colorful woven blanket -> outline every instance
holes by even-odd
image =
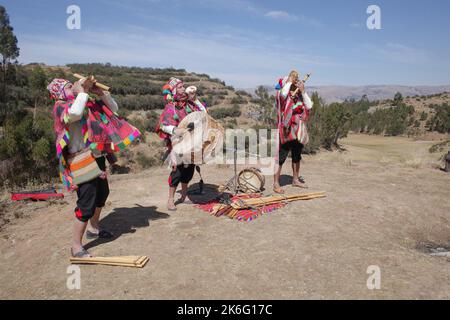
[[[194,206],[198,208],[213,215],[218,216],[228,216],[239,221],[244,221],[248,222],[255,219],[259,216],[265,213],[269,213],[281,208],[285,206],[285,203],[280,203],[272,204],[262,207],[255,209],[246,209],[240,210],[232,217],[229,215],[230,211],[230,206],[216,212],[214,212],[214,207],[219,204],[220,204],[220,200],[214,200],[204,204],[198,204]],[[239,199],[244,199],[257,198],[261,197],[261,194],[246,194],[242,195],[237,195],[230,198],[231,201],[235,201]]]

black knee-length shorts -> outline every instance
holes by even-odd
[[[194,164],[190,164],[186,166],[182,164],[177,166],[175,172],[173,169],[171,172],[169,176],[168,182],[170,187],[177,187],[180,182],[183,183],[188,183],[192,180],[194,173],[195,169],[195,165]]]
[[[75,210],[75,215],[77,219],[83,222],[87,222],[94,214],[96,208],[100,208],[104,207],[107,199],[109,195],[109,187],[107,179],[96,178],[96,179],[87,182],[79,185],[77,191],[78,200],[77,201],[77,206]],[[97,163],[99,167],[104,172],[106,169],[105,157],[96,158]]]
[[[283,165],[287,158],[289,153],[289,151],[291,151],[292,161],[293,163],[297,163],[301,161],[302,158],[301,155],[304,145],[297,140],[293,140],[285,143],[280,146],[279,155],[279,165]]]

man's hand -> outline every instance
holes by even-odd
[[[96,86],[95,87],[95,82],[94,84],[90,90],[90,93],[92,93],[100,97],[104,96],[105,94],[105,92],[101,89]]]
[[[182,128],[177,128],[179,127],[175,128],[174,127],[173,134],[178,136],[182,136],[189,130]]]
[[[297,84],[298,89],[302,95],[305,91],[305,86],[303,81],[299,81]]]
[[[75,82],[72,88],[73,93],[76,95],[80,93],[86,93],[90,91],[93,85],[94,81],[91,79],[94,79],[90,77],[88,78],[81,79]]]
[[[82,84],[84,79],[82,79],[75,82],[72,87],[72,90],[75,96],[79,94],[80,93],[85,93],[85,90]]]

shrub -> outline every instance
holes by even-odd
[[[424,111],[423,111],[420,116],[420,121],[424,121],[427,120],[428,114]]]
[[[136,158],[137,162],[142,168],[147,169],[155,165],[156,165],[157,161],[155,158],[147,156],[141,152],[138,152]]]
[[[0,140],[0,159],[6,161],[12,161],[14,170],[9,170],[5,178],[14,184],[24,184],[31,179],[48,180],[57,175],[57,161],[55,155],[53,130],[51,121],[44,117],[38,116],[34,119],[33,115],[25,111],[22,111],[9,115],[6,119],[4,126],[4,135]]]
[[[251,94],[250,94],[247,92],[243,90],[239,90],[235,92],[237,95],[243,96],[252,97]]]
[[[237,97],[233,97],[231,101],[232,104],[242,104],[246,103],[246,100],[240,96],[238,95]]]
[[[157,125],[159,121],[160,116],[157,112],[153,111],[149,111],[151,112],[147,112],[146,116],[147,120],[146,130],[150,132],[154,132]]]
[[[445,103],[441,105],[434,106],[435,113],[427,122],[427,126],[430,131],[437,131],[441,133],[450,133],[450,106],[446,103]]]
[[[50,160],[53,155],[53,153],[51,150],[51,146],[49,141],[44,137],[41,137],[36,143],[33,147],[32,152],[32,158],[36,163],[39,166],[45,166],[46,163]]]
[[[223,119],[229,117],[238,117],[242,114],[241,113],[239,106],[235,105],[234,104],[231,108],[227,108],[221,107],[223,108],[218,108],[210,109],[210,114],[213,118],[218,119]]]

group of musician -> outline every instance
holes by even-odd
[[[82,238],[86,232],[86,239],[113,238],[112,232],[101,228],[99,224],[101,212],[109,195],[109,190],[106,169],[106,159],[113,159],[111,148],[100,147],[103,143],[92,143],[89,139],[94,136],[107,137],[107,133],[103,132],[101,123],[107,123],[110,119],[102,113],[94,113],[95,106],[99,110],[108,110],[117,115],[118,105],[108,92],[101,89],[94,77],[80,79],[74,83],[64,79],[54,79],[47,88],[55,102],[53,113],[54,117],[57,153],[60,163],[60,176],[67,189],[77,193],[71,255],[75,257],[91,257],[90,253],[82,246]],[[273,187],[275,193],[284,193],[279,181],[282,168],[290,151],[292,155],[293,186],[304,188],[308,187],[300,176],[300,163],[302,151],[309,138],[306,126],[309,112],[313,105],[305,89],[304,81],[299,80],[298,71],[292,71],[287,77],[280,79],[277,85],[276,100],[278,131],[279,136]],[[172,158],[172,136],[182,136],[194,128],[191,123],[185,128],[179,128],[180,122],[191,112],[207,112],[205,105],[198,100],[196,87],[190,86],[186,88],[182,80],[172,77],[162,88],[166,105],[160,116],[156,131],[165,142],[171,170],[168,179],[168,191],[167,210],[176,211],[176,204],[186,201],[189,182],[193,179],[196,165],[180,163]],[[76,168],[87,175],[93,164],[84,160],[72,166],[67,164],[67,160],[87,149],[90,150],[101,173],[90,180],[76,185],[72,182],[71,168]],[[181,184],[181,198],[175,202],[175,194],[179,184]],[[125,138],[116,145],[127,145],[131,142]]]

